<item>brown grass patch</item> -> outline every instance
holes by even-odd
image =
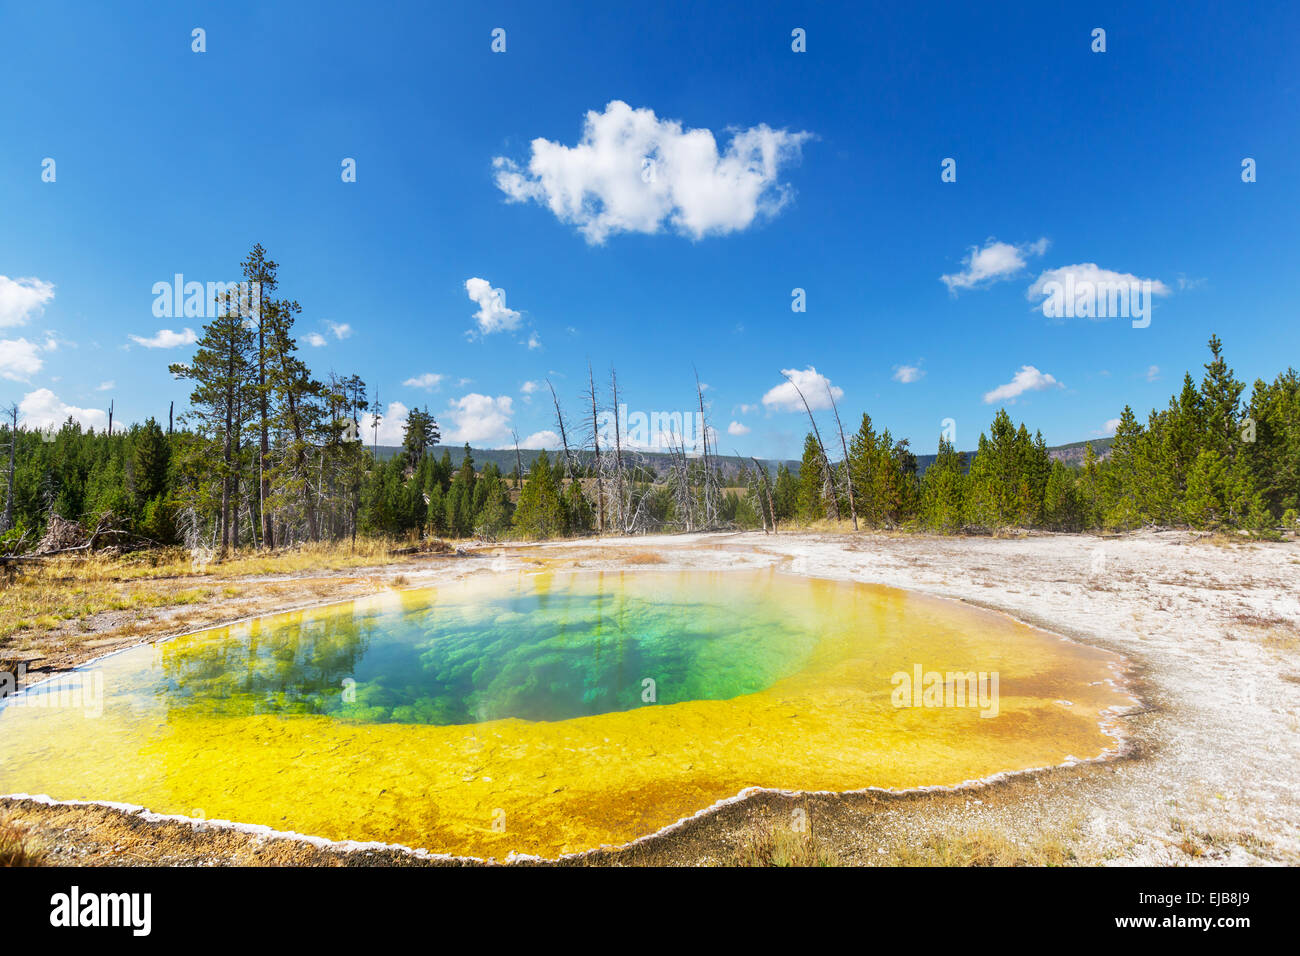
[[[644,551],[631,552],[621,558],[622,563],[633,565],[649,565],[666,563],[664,558],[658,552]]]
[[[814,836],[810,830],[798,831],[765,823],[755,824],[745,836],[731,863],[736,866],[753,867],[816,867],[841,865],[834,851]]]
[[[1026,842],[1017,842],[998,832],[988,829],[976,829],[963,834],[931,834],[918,843],[896,845],[888,862],[893,865],[910,866],[1010,867],[1015,866],[1062,866],[1074,864],[1078,861],[1066,835],[1053,833],[1041,834]]]
[[[31,867],[43,865],[44,855],[30,847],[27,842],[27,830],[14,822],[9,816],[0,817],[0,867]]]

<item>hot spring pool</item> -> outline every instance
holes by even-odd
[[[1112,685],[1114,655],[1061,640],[997,614],[892,589],[758,571],[483,573],[447,586],[401,592],[209,630],[111,655],[80,669],[85,696],[26,693],[0,704],[0,792],[139,804],[158,812],[250,823],[336,839],[377,840],[450,853],[502,858],[512,851],[553,856],[644,836],[752,786],[791,790],[846,790],[956,784],[992,774],[1096,757],[1116,744],[1103,730],[1104,710],[1130,701]],[[953,693],[967,673],[970,697]]]

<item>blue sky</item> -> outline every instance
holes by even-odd
[[[385,404],[428,405],[449,437],[492,447],[554,428],[548,396],[527,389],[549,376],[574,418],[590,359],[603,386],[613,364],[631,410],[689,410],[698,368],[722,451],[797,457],[807,424],[779,389],[787,368],[820,397],[831,383],[849,428],[864,410],[922,452],[934,451],[943,419],[954,419],[958,446],[971,448],[1001,403],[1055,444],[1101,435],[1127,402],[1142,415],[1178,389],[1184,368],[1198,372],[1216,330],[1241,378],[1272,377],[1300,355],[1298,244],[1296,6],[1253,5],[1249,14],[1194,4],[1000,5],[995,15],[962,5],[716,4],[462,4],[120,4],[0,4],[0,81],[5,103],[0,159],[0,402],[22,402],[30,421],[70,411],[92,425],[111,398],[119,422],[162,416],[189,394],[165,369],[191,352],[183,340],[203,319],[154,316],[155,282],[231,280],[254,241],[281,263],[281,292],[301,301],[301,352],[317,372],[361,373]],[[1128,317],[1048,319],[1027,292],[1040,277],[1087,265],[1160,284],[1149,326],[1135,329]],[[471,301],[467,280],[504,291],[506,313]],[[957,182],[941,182],[941,160],[956,159]],[[1106,52],[1091,52],[1093,28],[1106,29]],[[191,51],[193,28],[206,30],[206,53]],[[1242,182],[1243,158],[1256,160],[1257,182]],[[793,289],[805,289],[806,313],[791,312]],[[793,29],[806,30],[806,53],[791,50]],[[356,182],[341,181],[343,159],[356,160]],[[505,53],[491,51],[493,29],[505,29]],[[55,182],[42,181],[44,159],[55,160]]]

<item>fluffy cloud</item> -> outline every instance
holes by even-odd
[[[504,330],[515,330],[520,323],[521,313],[507,307],[505,303],[505,292],[503,288],[493,288],[487,279],[474,277],[466,280],[465,285],[469,298],[480,307],[474,316],[480,333],[485,335]]]
[[[1041,372],[1033,366],[1025,365],[1016,373],[1011,382],[998,386],[983,396],[984,403],[989,404],[1001,401],[1013,402],[1017,397],[1026,392],[1042,390],[1052,387],[1065,387],[1051,375]]]
[[[1154,382],[1159,379],[1160,371],[1159,366],[1152,364],[1154,365],[1150,365],[1146,373],[1146,380],[1149,382]]]
[[[750,433],[751,429],[747,426],[737,421],[731,421],[728,426],[727,431],[729,435],[736,436],[742,436]]]
[[[404,435],[405,423],[410,408],[399,402],[391,402],[380,418],[379,428],[375,430],[375,416],[369,412],[361,415],[359,432],[363,442],[384,445],[401,445]]]
[[[1103,426],[1102,434],[1106,436],[1114,435],[1122,420],[1118,418],[1113,418],[1106,421]]]
[[[348,323],[344,323],[326,322],[336,339],[341,341],[351,336],[353,331],[351,327]]]
[[[553,450],[561,448],[562,444],[560,436],[554,430],[543,430],[534,433],[521,440],[519,445],[520,449],[532,449]]]
[[[830,380],[816,371],[814,367],[810,366],[805,370],[783,369],[782,373],[787,379],[764,394],[761,401],[766,408],[773,410],[803,412],[804,406],[799,396],[800,391],[812,410],[827,409],[831,407],[831,394],[837,402],[844,394],[841,388],[830,384]]]
[[[940,276],[953,295],[960,289],[975,288],[1009,278],[1024,269],[1027,257],[1043,255],[1050,242],[1045,238],[1040,238],[1037,242],[1014,245],[989,238],[983,247],[972,246],[963,261],[964,267],[960,273]]]
[[[147,348],[173,348],[186,345],[191,345],[197,343],[197,337],[194,331],[188,327],[181,332],[175,332],[169,329],[161,329],[152,337],[144,337],[133,335],[128,336],[138,344]]]
[[[494,397],[477,393],[470,393],[459,399],[453,399],[444,415],[451,424],[444,437],[444,441],[457,444],[467,442],[471,443],[500,442],[509,432],[510,419],[513,412],[513,399],[509,396]]]
[[[35,314],[39,313],[54,296],[54,284],[33,277],[13,279],[0,274],[0,328],[23,325]]]
[[[42,388],[25,395],[19,404],[20,422],[26,428],[60,427],[70,416],[86,428],[107,429],[107,415],[103,410],[79,408],[65,404],[51,390]]]
[[[906,384],[916,382],[925,374],[918,366],[906,365],[899,365],[894,367],[893,380]]]
[[[533,139],[526,171],[508,158],[495,157],[496,183],[512,202],[535,201],[547,207],[560,221],[576,225],[589,243],[600,244],[619,232],[658,233],[666,223],[679,233],[695,239],[747,229],[759,216],[773,216],[790,200],[791,188],[777,181],[781,166],[797,161],[810,133],[775,130],[764,124],[734,132],[725,150],[720,153],[713,133],[707,129],[684,129],[679,121],[659,119],[651,109],[635,109],[616,99],[601,112],[587,111],[580,141],[573,148],[541,138]]]
[[[444,376],[440,374],[432,373],[425,373],[408,379],[403,382],[403,385],[407,387],[419,388],[431,391],[438,387]]]
[[[0,340],[0,378],[16,381],[27,381],[43,367],[43,360],[40,356],[43,347],[24,338],[14,340]]]
[[[303,340],[310,346],[319,348],[327,345],[327,340],[324,336],[317,332],[311,332],[304,336]]]

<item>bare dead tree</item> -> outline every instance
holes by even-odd
[[[844,432],[835,400],[828,381],[826,381],[826,388],[832,407],[841,442],[843,454],[843,463],[847,485],[848,495],[854,531],[858,531],[858,521],[856,511],[855,495],[852,474]]]
[[[805,397],[791,376],[782,371],[782,373],[794,388],[802,401],[811,423],[822,461],[823,469],[823,496],[828,494],[833,506],[835,519],[840,520],[840,514],[838,498],[835,492],[831,468],[817,424]]]
[[[697,388],[697,396],[700,412],[700,437],[703,460],[703,495],[704,525],[710,529],[717,524],[719,512],[719,490],[717,486],[717,476],[712,465],[709,449],[709,429],[703,394],[697,370],[695,376]]]
[[[686,532],[691,533],[695,531],[695,502],[690,483],[690,469],[683,436],[670,434],[668,441],[668,448],[671,459],[669,474],[669,482],[673,495],[674,508],[680,519],[684,519]]]
[[[554,388],[548,377],[546,381],[552,395],[557,423],[559,429],[565,460],[566,477],[571,481],[576,477],[567,436],[567,429],[564,416]]]
[[[16,403],[12,403],[4,409],[10,419],[6,497],[3,513],[0,517],[0,533],[8,532],[13,526],[14,520],[14,487],[16,450],[18,439],[18,420],[19,408]]]
[[[512,433],[517,461],[515,477],[515,489],[519,491],[522,478],[522,460],[519,445],[517,432],[512,426]]]
[[[605,531],[605,508],[603,479],[601,463],[601,451],[599,441],[598,407],[592,367],[589,359],[588,365],[589,371],[589,386],[588,391],[590,399],[592,438],[594,450],[595,471],[597,498],[598,534],[603,535]]]
[[[616,515],[618,523],[624,534],[629,532],[626,511],[627,503],[625,499],[624,474],[621,437],[621,427],[617,378],[615,369],[611,366],[611,394],[614,417],[615,435],[615,476],[617,496],[617,504]]]
[[[775,512],[774,501],[771,487],[766,469],[751,455],[751,460],[761,476],[763,489],[766,494],[768,510],[771,521],[771,529],[773,534],[777,533],[777,517]],[[765,516],[764,521],[765,532],[767,529],[767,519]],[[762,503],[760,498],[760,513]]]

